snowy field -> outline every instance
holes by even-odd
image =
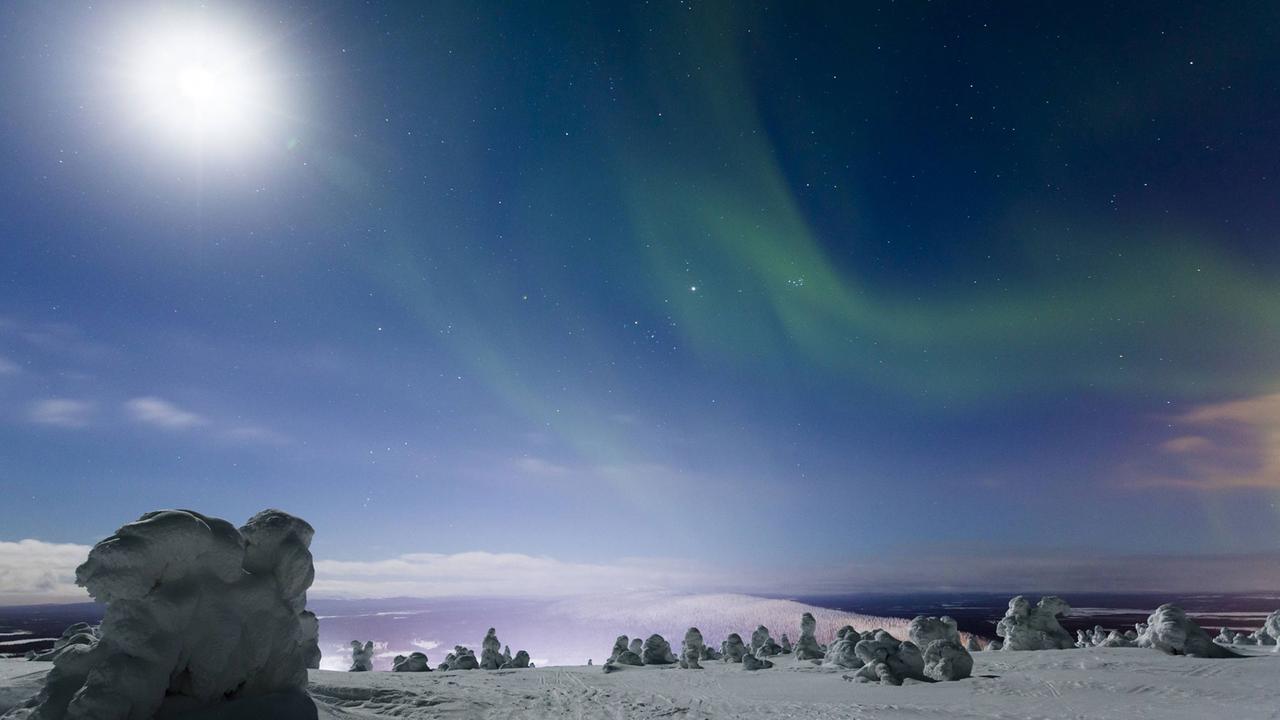
[[[553,718],[636,720],[664,718],[751,719],[790,718],[817,720],[841,718],[877,720],[965,718],[1029,719],[1052,718],[1195,720],[1222,718],[1257,720],[1280,718],[1276,689],[1280,673],[1280,655],[1255,648],[1251,657],[1232,660],[1209,660],[1165,655],[1149,649],[1096,649],[975,653],[975,677],[963,681],[933,684],[911,683],[898,688],[845,681],[846,671],[820,668],[785,657],[772,669],[749,673],[740,666],[709,661],[701,671],[662,667],[630,667],[606,675],[599,666],[556,667],[525,670],[410,673],[310,671],[310,690],[322,718]],[[0,707],[35,691],[48,665],[0,659]]]

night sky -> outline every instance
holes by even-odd
[[[148,509],[183,506],[239,521],[278,505],[317,526],[316,556],[365,563],[408,553],[508,552],[610,566],[632,557],[747,573],[808,566],[833,585],[874,589],[849,565],[880,562],[883,582],[936,585],[909,557],[1021,558],[1053,586],[1055,558],[1212,555],[1272,557],[1280,546],[1280,6],[1273,3],[659,3],[168,4],[4,2],[0,17],[0,539],[90,544]],[[228,30],[234,68],[257,84],[249,103],[192,117],[179,93],[138,89],[136,55],[175,28]],[[1000,585],[978,568],[950,584]]]

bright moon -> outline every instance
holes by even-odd
[[[200,152],[241,148],[263,134],[277,99],[273,95],[263,55],[249,34],[228,25],[219,25],[202,16],[184,20],[172,19],[141,28],[123,53],[128,58],[126,68],[127,92],[145,134],[159,133],[183,147]]]

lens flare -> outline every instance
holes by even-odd
[[[156,20],[139,27],[126,43],[125,93],[145,132],[158,133],[177,146],[203,151],[241,148],[265,131],[280,97],[271,83],[265,57],[252,33],[227,23],[218,23],[204,16]]]

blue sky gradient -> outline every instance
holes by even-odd
[[[1275,241],[1280,94],[1274,10],[1072,3],[1041,9],[996,3],[782,8],[753,3],[476,6],[468,3],[182,7],[8,3],[0,14],[0,461],[0,539],[89,544],[150,508],[187,507],[237,520],[276,505],[317,526],[317,557],[369,562],[407,552],[518,552],[582,564],[658,557],[747,572],[806,565],[855,588],[857,561],[923,554],[982,558],[1277,553],[1280,487],[1280,258]],[[237,143],[204,146],[166,136],[137,116],[119,80],[132,33],[158,16],[246,29],[248,59],[271,72],[272,110]]]

